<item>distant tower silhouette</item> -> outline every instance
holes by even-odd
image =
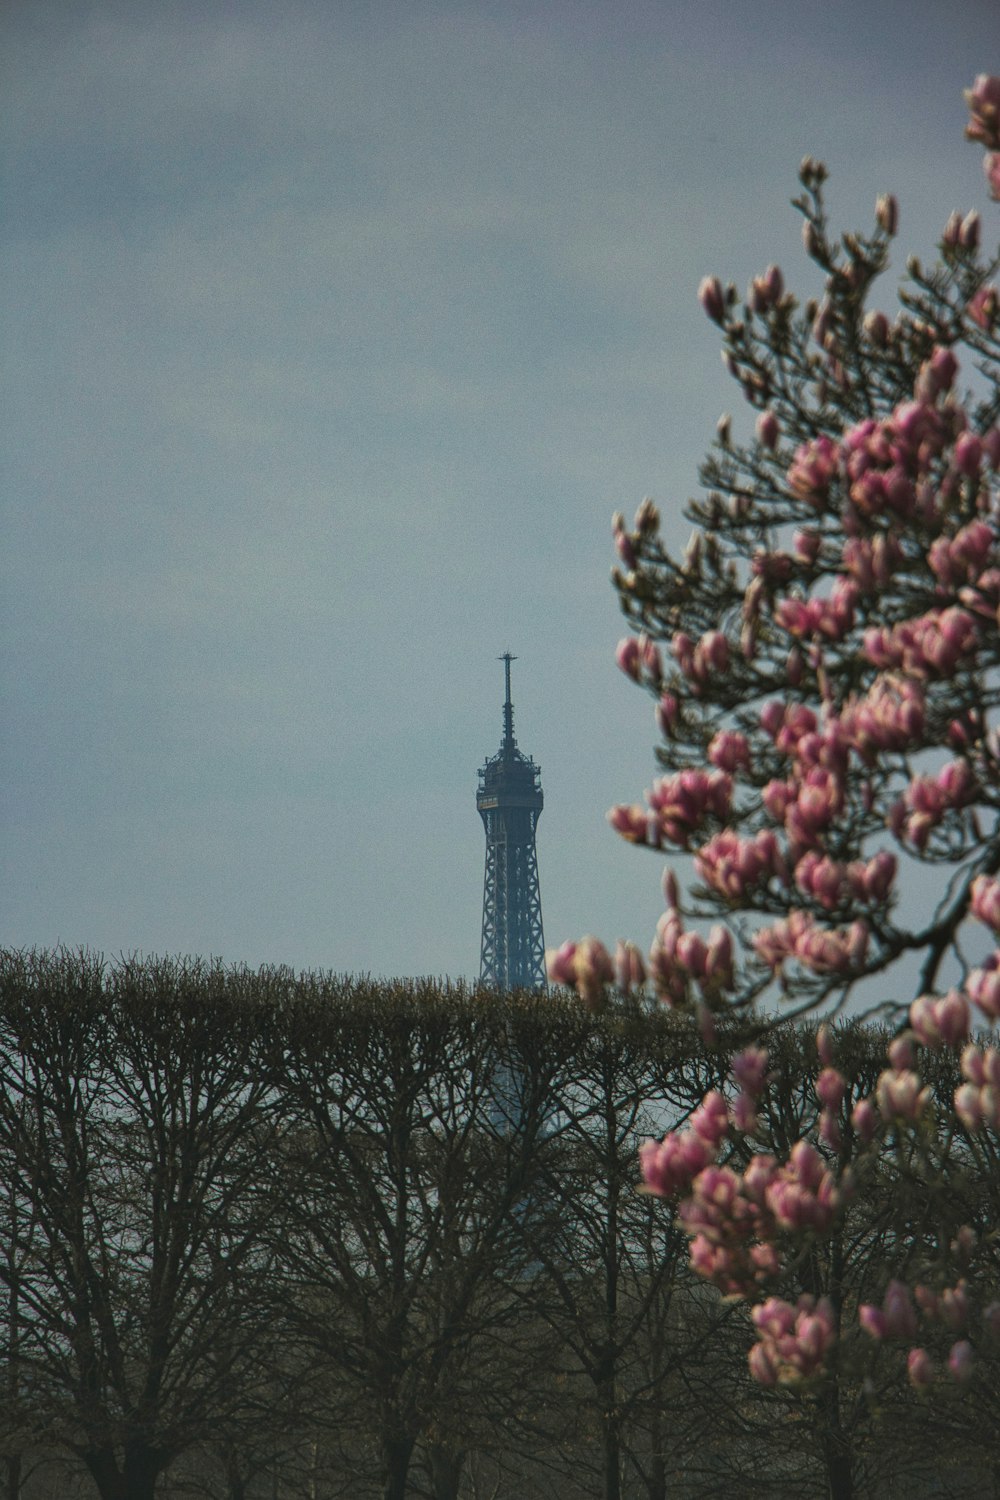
[[[480,769],[477,806],[486,831],[486,844],[480,982],[500,990],[546,988],[542,918],[534,832],[544,804],[538,765],[518,750],[514,736],[509,667],[514,658],[508,651],[500,658],[505,664],[506,691],[503,738],[499,751]]]

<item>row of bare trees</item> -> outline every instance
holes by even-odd
[[[429,983],[383,984],[170,961],[103,962],[84,953],[0,954],[0,1446],[7,1500],[99,1495],[101,1500],[331,1500],[340,1496],[628,1498],[821,1495],[832,1452],[854,1464],[861,1494],[917,1492],[926,1479],[906,1432],[937,1424],[935,1493],[957,1495],[979,1472],[976,1442],[1000,1424],[980,1402],[971,1437],[967,1404],[925,1410],[909,1396],[863,1389],[845,1374],[837,1391],[763,1391],[746,1380],[744,1315],[692,1282],[683,1236],[666,1205],[637,1193],[636,1143],[686,1116],[711,1086],[724,1083],[734,1036],[708,1050],[684,1021],[628,1005],[596,1017],[562,997],[489,995]],[[890,1162],[849,1235],[817,1246],[804,1276],[837,1276],[841,1295],[858,1299],[884,1279],[914,1185],[896,1183]],[[793,1031],[771,1039],[778,1085],[761,1125],[781,1145],[814,1109],[815,1061]],[[970,1178],[960,1189],[986,1222],[995,1207],[996,1184]],[[885,1039],[855,1034],[858,1068],[874,1068]]]

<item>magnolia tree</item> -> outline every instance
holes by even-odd
[[[780,1296],[789,1268],[858,1211],[865,1172],[888,1153],[931,1186],[995,1162],[1000,1134],[1000,950],[990,951],[1000,925],[1000,259],[983,251],[979,213],[948,218],[933,268],[910,259],[895,316],[870,304],[897,228],[897,201],[880,197],[871,233],[832,235],[823,202],[824,166],[808,157],[800,168],[804,247],[823,275],[822,297],[800,304],[775,265],[751,282],[745,302],[713,276],[700,285],[700,303],[722,332],[724,363],[757,413],[753,439],[741,444],[725,416],[700,477],[707,493],[686,511],[696,528],[682,557],[667,551],[654,504],[643,502],[631,529],[616,515],[617,591],[635,633],[618,646],[619,667],[655,697],[663,773],[641,804],[613,808],[609,821],[626,840],[673,855],[664,883],[666,905],[647,960],[626,943],[613,955],[592,937],[549,952],[549,974],[596,1006],[609,990],[653,990],[664,1004],[696,1012],[707,1034],[726,1008],[817,1018],[816,1127],[785,1152],[763,1150],[756,1120],[769,1083],[767,1048],[754,1043],[734,1057],[729,1088],[710,1091],[688,1122],[640,1151],[646,1190],[678,1201],[694,1268],[725,1293],[749,1300],[756,1337],[749,1368],[760,1383],[792,1385],[826,1380],[846,1356],[896,1364],[916,1387],[973,1380],[978,1359],[1000,1341],[996,1234],[948,1213],[897,1239],[899,1273],[876,1303],[850,1307],[841,1296]],[[849,1003],[899,1020],[876,1089],[865,1095],[838,1064],[836,1029],[827,1023]],[[1000,78],[981,76],[968,92],[968,137],[985,147],[988,188],[1000,200]],[[943,1048],[960,1058],[961,1081],[936,1105],[929,1077],[941,1074]]]

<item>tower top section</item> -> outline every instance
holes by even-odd
[[[511,662],[518,659],[508,651],[498,658],[505,665],[505,699],[503,707],[503,735],[500,748],[479,770],[480,784],[477,801],[480,811],[499,806],[521,807],[540,812],[544,802],[540,782],[540,769],[531,758],[518,749],[513,727],[513,707],[511,695]]]
[[[534,833],[544,804],[539,767],[517,747],[514,735],[511,689],[511,662],[516,659],[508,650],[500,658],[505,668],[505,698],[503,706],[503,736],[499,750],[480,768],[476,802],[486,836],[481,968],[481,981],[501,991],[546,988],[544,942]]]

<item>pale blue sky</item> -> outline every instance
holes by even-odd
[[[3,289],[3,876],[0,942],[199,954],[377,974],[478,972],[484,842],[475,806],[476,769],[500,742],[503,649],[513,650],[516,735],[541,765],[546,801],[538,842],[546,939],[631,936],[646,946],[660,908],[658,861],[623,847],[603,822],[608,805],[638,796],[654,774],[652,706],[618,677],[612,655],[622,627],[609,581],[611,513],[654,495],[683,543],[681,509],[722,409],[749,426],[694,293],[706,271],[744,282],[776,257],[793,287],[813,290],[790,200],[803,153],[828,160],[834,216],[844,229],[869,221],[877,192],[899,194],[902,249],[928,254],[950,209],[983,204],[981,152],[962,143],[962,87],[997,65],[997,4],[748,2],[744,3],[212,3],[8,0],[0,14],[5,182],[0,264]]]

